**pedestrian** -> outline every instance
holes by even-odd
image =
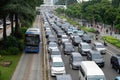
[[[97,41],[98,39],[98,35],[96,33],[95,37]]]
[[[110,35],[112,35],[112,31],[111,30]]]
[[[106,33],[108,33],[108,29],[106,29]]]

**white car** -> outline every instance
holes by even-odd
[[[0,29],[3,29],[3,24],[0,24]]]
[[[62,74],[66,74],[65,66],[64,65],[63,61],[61,57],[52,57],[52,60],[50,68],[51,70],[51,76],[54,76]]]
[[[54,49],[58,49],[58,46],[56,42],[49,42],[48,47],[48,52],[50,52],[50,50]]]
[[[52,57],[61,57],[61,53],[59,49],[55,48],[57,49],[52,49],[50,52],[50,56],[52,60]]]
[[[105,54],[106,53],[106,49],[104,45],[102,43],[98,42],[94,42],[93,45],[93,49],[94,49],[101,52],[101,54]]]
[[[8,20],[6,20],[6,24],[9,25],[12,23]]]
[[[69,42],[69,39],[67,35],[62,35],[61,37],[61,41],[62,43],[67,42]]]

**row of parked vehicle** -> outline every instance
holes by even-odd
[[[100,67],[104,67],[105,63],[104,61],[103,54],[106,54],[106,49],[104,45],[102,43],[94,41],[93,43],[91,37],[91,36],[82,30],[79,30],[72,25],[66,22],[64,22],[56,16],[52,14],[50,14],[46,12],[44,16],[47,16],[43,18],[44,22],[44,26],[47,42],[45,43],[49,46],[47,46],[49,55],[50,57],[50,68],[51,76],[55,76],[59,74],[66,74],[65,64],[64,63],[62,59],[62,55],[61,54],[69,55],[69,63],[71,68],[74,69],[79,69],[81,65],[81,62],[84,61],[83,56],[85,55],[87,59],[87,61],[93,61]],[[120,69],[116,69],[115,63],[115,58],[112,57],[111,59],[111,63],[114,69],[115,68],[118,73]],[[78,47],[78,51],[75,50],[75,47]],[[117,58],[119,61],[119,56],[117,54]],[[59,80],[63,80],[65,79],[61,79]],[[101,79],[104,80],[106,79]],[[118,60],[118,64],[119,62]],[[68,78],[67,80],[69,80]]]
[[[3,29],[3,20],[0,20],[0,29]],[[6,20],[6,25],[10,25],[11,24],[10,20]]]

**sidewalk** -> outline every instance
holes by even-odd
[[[101,36],[111,36],[115,38],[120,40],[120,34],[115,34],[113,30],[112,33],[109,28],[105,27],[105,28],[100,29],[102,28],[94,28],[99,31]],[[108,31],[109,32],[106,31],[107,29]]]

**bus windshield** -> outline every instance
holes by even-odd
[[[32,36],[26,35],[25,40],[25,44],[31,46],[35,46],[39,45],[39,40],[40,42],[39,38],[39,35],[30,35]]]
[[[104,80],[106,79],[100,78],[89,78],[86,80]]]

